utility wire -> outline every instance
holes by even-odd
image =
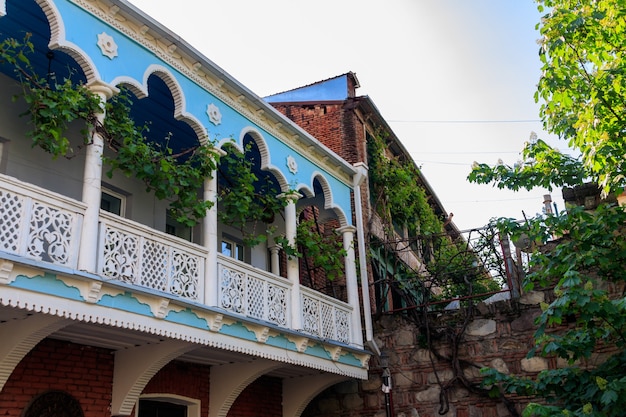
[[[536,123],[542,121],[539,119],[518,119],[514,120],[387,120],[388,123],[413,123],[436,124],[488,124],[511,123]]]

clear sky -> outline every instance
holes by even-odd
[[[493,217],[523,218],[522,211],[529,217],[541,211],[545,190],[515,193],[496,189],[489,185],[470,184],[466,180],[473,161],[495,164],[500,159],[511,165],[520,158],[519,152],[532,131],[556,146],[558,141],[546,136],[539,121],[539,105],[534,103],[533,95],[540,72],[536,26],[540,16],[532,0],[319,0],[312,2],[289,0],[129,0],[136,6],[174,32],[260,97],[284,91],[353,71],[362,85],[356,94],[369,96],[408,150],[448,212],[454,213],[454,221],[461,230],[484,226]],[[559,210],[564,209],[559,189],[551,192]]]

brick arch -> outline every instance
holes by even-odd
[[[210,397],[209,401],[210,405],[209,417],[226,417],[231,407],[236,399],[246,387],[260,376],[272,371],[282,366],[282,364],[277,362],[259,359],[248,362],[235,363],[213,367],[211,370],[210,393]]]

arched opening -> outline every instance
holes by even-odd
[[[345,274],[345,253],[341,234],[336,231],[341,225],[340,219],[327,201],[328,190],[325,188],[322,180],[316,177],[313,181],[313,195],[300,199],[298,203],[299,218],[298,231],[298,249],[302,256],[300,260],[300,278],[301,284],[337,299],[347,301]]]
[[[258,144],[252,134],[246,134],[243,139],[241,149],[234,143],[225,143],[221,149],[227,153],[221,158],[218,168],[218,209],[220,244],[222,254],[265,270],[269,269],[268,244],[276,234],[284,230],[284,218],[282,210],[285,204],[279,197],[282,191],[279,180],[274,173],[262,167],[262,153]]]

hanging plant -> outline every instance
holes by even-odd
[[[32,129],[28,134],[36,146],[51,154],[53,158],[63,157],[70,158],[81,148],[92,143],[92,135],[95,131],[103,137],[108,147],[116,153],[115,157],[102,159],[111,167],[107,174],[110,178],[115,170],[119,170],[127,176],[138,178],[146,184],[146,191],[153,192],[157,198],[171,200],[170,209],[178,222],[191,226],[204,216],[212,204],[198,197],[198,190],[202,189],[203,183],[215,170],[217,156],[210,142],[205,142],[175,154],[169,144],[168,138],[164,138],[163,144],[148,140],[145,135],[149,130],[147,125],[137,126],[130,116],[132,102],[129,91],[125,89],[105,103],[106,116],[102,124],[95,116],[102,111],[100,98],[83,84],[73,82],[69,77],[59,81],[53,74],[42,78],[32,67],[28,55],[34,53],[34,46],[28,33],[22,42],[10,38],[0,42],[0,62],[12,65],[22,88],[21,96],[29,107],[22,115],[29,116]],[[83,140],[78,149],[73,149],[70,139],[66,135],[69,125],[76,120],[84,121],[85,127],[81,131]]]
[[[246,157],[246,153],[238,150],[235,146],[226,145],[227,154],[221,157],[219,168],[220,177],[219,206],[218,217],[223,223],[236,228],[241,232],[244,244],[251,247],[266,241],[275,231],[275,227],[269,225],[274,221],[276,214],[281,213],[288,203],[287,199],[277,197],[281,189],[274,182],[269,174],[260,178],[253,172],[254,161]],[[250,151],[251,147],[247,145],[245,152]]]
[[[275,237],[276,243],[280,245],[288,257],[305,258],[309,259],[312,263],[312,269],[321,269],[329,280],[333,280],[344,273],[345,258],[347,254],[340,239],[335,235],[326,235],[320,232],[319,228],[315,219],[308,219],[299,221],[297,228],[295,245],[291,245],[285,236]]]

